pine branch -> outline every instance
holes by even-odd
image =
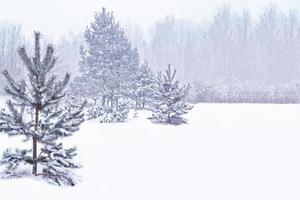
[[[31,60],[28,56],[26,52],[26,51],[25,47],[20,47],[18,51],[19,55],[21,58],[25,66],[30,73],[31,74],[37,76],[38,76],[38,75],[35,70],[33,66],[33,64]]]
[[[3,74],[5,77],[10,86],[10,88],[6,87],[5,90],[7,93],[8,94],[18,99],[22,100],[31,105],[32,105],[33,101],[27,94],[26,87],[27,86],[23,81],[22,84],[19,84],[14,81],[10,75],[5,69],[3,72]]]

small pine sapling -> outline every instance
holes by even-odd
[[[180,82],[174,80],[176,73],[176,69],[172,71],[170,64],[164,75],[160,72],[158,75],[157,80],[152,89],[152,95],[153,101],[151,106],[152,116],[150,119],[154,122],[172,124],[179,125],[188,121],[181,116],[185,114],[193,108],[189,104],[185,103],[185,99],[190,89],[190,85],[186,85],[180,86]]]
[[[80,125],[84,120],[83,110],[85,103],[75,109],[69,110],[64,109],[61,105],[61,100],[66,96],[66,87],[71,76],[67,73],[62,81],[56,81],[56,76],[49,74],[50,70],[54,67],[57,59],[54,55],[54,49],[52,45],[48,45],[46,49],[45,57],[41,60],[40,39],[40,33],[35,32],[35,40],[34,57],[29,57],[24,47],[21,47],[18,52],[28,72],[28,81],[16,82],[6,70],[3,73],[8,82],[9,86],[5,90],[7,94],[10,98],[7,103],[7,109],[0,111],[0,130],[11,136],[15,136],[20,135],[25,136],[25,141],[32,141],[32,148],[28,150],[17,149],[15,150],[5,150],[0,164],[7,166],[5,172],[9,176],[17,173],[16,170],[22,165],[28,165],[32,166],[32,174],[36,176],[40,175],[48,180],[52,180],[59,185],[74,185],[75,181],[67,169],[75,168],[78,166],[70,163],[75,154],[75,148],[67,149],[62,149],[62,145],[57,141],[68,136],[72,136],[74,132],[78,131]],[[37,146],[40,145],[40,150]]]

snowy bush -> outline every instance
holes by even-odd
[[[129,109],[127,108],[127,104],[123,104],[116,106],[112,107],[106,106],[96,106],[92,107],[87,110],[86,118],[89,120],[92,119],[96,119],[101,123],[107,123],[120,122],[124,122],[127,120],[129,112]]]
[[[191,101],[196,102],[213,102],[216,98],[220,96],[220,93],[217,91],[216,91],[215,87],[211,84],[206,83],[202,82],[197,82],[193,84],[192,92],[191,97],[190,96]]]
[[[198,82],[194,84],[192,92],[190,96],[189,100],[195,103],[203,102],[214,103],[273,103],[277,104],[290,103],[300,103],[300,89],[294,84],[271,86],[268,88],[263,88],[255,87],[257,88],[252,88],[246,85],[233,84],[229,85],[215,85]]]
[[[16,171],[19,166],[25,164],[32,164],[32,159],[29,154],[33,151],[32,150],[18,149],[19,148],[12,150],[14,149],[7,148],[3,153],[2,158],[0,162],[0,164],[5,166],[5,168],[6,168],[4,172],[7,176],[15,174],[17,174]]]
[[[72,158],[77,155],[76,151],[76,147],[75,147],[68,149],[63,149],[63,147],[61,143],[60,144],[53,146],[46,146],[40,150],[45,155],[40,158],[41,162],[44,166],[42,175],[48,180],[48,182],[59,185],[70,185],[72,186],[76,184],[77,180],[77,176],[70,171],[72,169],[80,168],[81,166],[80,164],[73,162]]]

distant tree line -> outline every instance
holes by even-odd
[[[130,40],[137,46],[142,58],[147,60],[154,70],[159,70],[170,64],[178,67],[178,78],[183,81],[188,82],[204,82],[213,84],[236,85],[241,85],[246,89],[265,89],[271,86],[299,82],[300,72],[300,13],[295,8],[287,12],[283,12],[273,5],[267,6],[257,18],[252,17],[250,11],[246,10],[238,11],[232,9],[229,5],[225,4],[217,9],[211,19],[205,23],[197,23],[184,19],[177,19],[173,16],[168,16],[158,21],[152,26],[148,32],[144,31],[138,24],[128,24],[126,28]]]
[[[295,103],[300,101],[299,79],[300,73],[300,14],[295,8],[287,12],[283,12],[273,5],[267,6],[257,18],[253,18],[249,10],[236,11],[226,4],[217,9],[210,20],[204,23],[196,23],[186,19],[178,19],[173,16],[168,16],[159,20],[146,30],[136,23],[129,22],[123,26],[117,22],[122,31],[120,33],[124,39],[123,46],[130,46],[132,55],[136,53],[137,60],[133,62],[145,63],[155,75],[158,71],[163,70],[170,64],[177,68],[177,78],[184,83],[198,83],[192,85],[190,101],[203,102],[203,98],[196,99],[196,91],[199,84],[210,85],[217,97],[211,98],[208,93],[205,102],[264,102],[268,103],[281,102]],[[83,69],[83,56],[89,61],[88,43],[86,39],[86,33],[73,34],[69,33],[61,37],[54,45],[61,56],[57,63],[58,69],[65,72],[70,71],[74,77],[80,74]],[[4,42],[0,42],[0,58],[1,68],[10,68],[16,71],[15,75],[19,77],[19,58],[12,53],[18,45],[28,43],[22,33],[21,26],[17,24],[11,24],[2,22],[0,26],[0,35]],[[108,95],[108,89],[109,82],[97,89],[107,92],[105,96],[94,97],[96,102],[116,103],[120,91],[116,91]],[[132,90],[130,95],[135,97],[138,104],[143,104],[141,94],[145,92],[134,93],[135,89],[126,87],[121,81],[122,78],[115,74],[120,86]]]

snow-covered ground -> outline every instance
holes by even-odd
[[[144,111],[140,112],[136,118],[122,124],[101,124],[89,121],[83,124],[81,130],[71,138],[65,139],[68,144],[78,145],[78,159],[84,167],[77,172],[83,179],[76,187],[58,187],[30,178],[26,178],[10,180],[0,180],[0,199],[11,200],[29,199],[34,200],[64,200],[68,199],[77,200],[197,200],[225,200],[269,200],[281,199],[288,200],[300,200],[300,105],[255,105],[241,104],[237,105],[219,104],[199,104],[188,114],[189,124],[177,126],[153,124],[145,118],[150,114]],[[14,146],[20,142],[20,138],[8,138],[3,134],[0,138],[0,150],[8,146]]]

